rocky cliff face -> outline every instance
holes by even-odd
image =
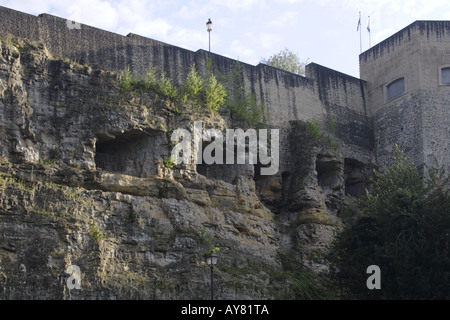
[[[48,56],[44,47],[21,39],[0,43],[0,299],[209,299],[209,268],[204,261],[204,253],[215,247],[219,247],[219,262],[215,269],[215,294],[217,299],[296,299],[296,286],[283,273],[286,255],[299,265],[304,265],[316,271],[327,268],[314,260],[314,249],[326,247],[340,221],[337,217],[345,194],[346,164],[336,145],[331,145],[309,135],[303,123],[293,121],[287,134],[295,157],[293,170],[266,177],[258,176],[252,164],[219,167],[169,166],[165,164],[171,153],[170,133],[177,128],[191,128],[194,121],[201,120],[206,127],[222,129],[233,126],[226,114],[212,115],[185,110],[154,94],[124,95],[119,89],[119,76],[115,73]],[[65,272],[71,266],[79,267],[81,289],[70,289],[67,285],[70,275]]]

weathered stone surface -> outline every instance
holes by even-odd
[[[217,297],[225,299],[274,298],[292,297],[292,285],[276,272],[282,269],[281,256],[286,252],[296,260],[314,270],[326,270],[327,266],[315,261],[315,250],[326,248],[340,222],[338,218],[345,195],[358,196],[363,193],[375,163],[385,167],[396,144],[419,166],[434,164],[435,159],[449,167],[449,85],[442,81],[442,70],[447,68],[449,21],[417,21],[361,55],[361,80],[313,63],[307,65],[304,77],[264,65],[253,66],[201,50],[194,52],[132,34],[126,37],[83,25],[83,32],[73,32],[67,28],[65,19],[44,14],[37,17],[0,7],[0,100],[0,298],[140,299],[204,298],[208,272],[202,254],[214,246],[220,247],[220,262],[217,268]],[[241,80],[245,93],[254,95],[257,103],[264,103],[269,126],[280,130],[280,170],[275,176],[261,176],[257,165],[167,165],[171,148],[170,133],[176,128],[193,129],[193,122],[199,120],[208,128],[223,130],[239,124],[229,110],[221,110],[220,115],[193,113],[157,95],[147,93],[128,95],[119,89],[120,77],[117,73],[129,66],[134,75],[143,76],[151,63],[179,85],[193,63],[204,73],[210,61],[214,72],[226,77],[236,65],[241,69],[233,75]],[[73,263],[81,267],[83,290],[70,290],[65,283],[69,276],[63,272]],[[406,81],[405,92],[389,101],[386,92],[389,83],[400,77]],[[14,39],[8,33],[45,44]]]
[[[206,178],[188,166],[169,169],[163,164],[170,154],[166,133],[169,128],[184,127],[191,119],[173,113],[173,109],[154,98],[137,101],[122,100],[119,95],[116,75],[99,70],[93,70],[49,58],[43,49],[24,42],[27,47],[1,45],[1,135],[0,236],[0,298],[8,299],[206,299],[209,272],[202,255],[214,246],[220,247],[220,263],[216,269],[218,298],[273,298],[282,284],[273,284],[268,289],[266,278],[254,273],[255,267],[266,272],[279,268],[276,224],[270,211],[261,204],[255,192],[252,176],[238,178],[235,184]],[[64,272],[73,264],[81,269],[81,290],[69,290],[66,284],[69,275]],[[204,119],[205,126],[224,126],[223,120]],[[237,263],[242,269],[241,275],[229,274]],[[138,165],[140,160],[148,160],[147,164]]]
[[[118,76],[114,73],[49,57],[44,48],[22,40],[15,46],[1,44],[0,75],[0,140],[0,299],[208,299],[209,270],[204,261],[204,253],[215,247],[220,247],[220,262],[216,268],[216,296],[221,299],[273,299],[293,296],[292,287],[280,274],[282,267],[280,253],[288,252],[296,259],[314,270],[325,270],[326,266],[313,263],[313,249],[325,248],[332,236],[332,228],[340,224],[337,217],[344,189],[344,157],[332,148],[312,140],[301,130],[303,122],[295,123],[287,132],[295,156],[291,169],[273,176],[260,176],[254,165],[232,165],[221,168],[217,166],[167,165],[171,150],[169,133],[178,127],[192,130],[193,120],[201,120],[205,128],[226,129],[230,124],[222,117],[176,111],[177,107],[156,96],[145,95],[127,96],[120,92]],[[71,289],[66,285],[70,275],[64,272],[73,264],[81,270],[81,290]]]

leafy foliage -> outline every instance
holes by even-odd
[[[142,78],[138,78],[134,77],[129,67],[120,74],[120,90],[124,93],[130,93],[134,92],[137,93],[152,92],[162,96],[167,99],[171,101],[175,101],[178,96],[178,91],[176,87],[172,82],[170,78],[168,78],[164,72],[160,73],[159,76],[155,67],[149,66],[144,77]]]
[[[205,86],[204,81],[198,73],[196,68],[194,64],[190,67],[190,71],[182,87],[183,101],[185,103],[192,100],[194,107],[200,107],[199,102],[201,97],[201,93]]]
[[[305,129],[307,134],[312,140],[317,141],[320,139],[321,135],[321,126],[319,122],[317,121],[307,121],[305,124]]]
[[[99,228],[97,224],[95,222],[91,227],[89,234],[90,237],[98,242],[100,242],[103,238],[104,236],[102,232]]]
[[[149,65],[150,66],[146,69],[146,73],[144,79],[145,81],[148,85],[148,87],[155,90],[157,88],[158,84],[158,80],[157,71],[156,67]]]
[[[337,290],[334,284],[324,274],[316,273],[303,266],[293,258],[293,256],[287,253],[281,253],[280,256],[283,268],[283,270],[280,276],[292,285],[294,293],[293,299],[298,300],[331,300],[337,298],[336,294]]]
[[[214,234],[207,231],[204,227],[201,231],[201,240],[202,244],[208,248],[206,252],[205,250],[204,256],[208,255],[212,253],[217,254],[220,250],[221,249],[213,244],[213,240],[215,236]]]
[[[176,165],[174,161],[173,160],[172,156],[169,157],[169,158],[164,161],[164,165],[166,168],[173,169],[175,166]]]
[[[450,299],[450,207],[449,180],[444,171],[433,167],[429,170],[426,178],[418,171],[414,164],[397,149],[391,166],[384,173],[376,172],[371,190],[363,197],[357,201],[357,206],[349,209],[351,215],[345,229],[339,233],[330,251],[329,259],[333,265],[342,269],[344,283],[348,297],[362,299]],[[369,265],[378,265],[381,269],[381,290],[368,290],[366,286],[367,277],[366,270]]]
[[[267,122],[265,118],[265,107],[264,103],[260,104],[257,103],[256,98],[254,94],[245,94],[243,75],[242,66],[236,62],[233,66],[228,74],[224,76],[225,85],[228,91],[228,95],[226,105],[233,113],[233,114],[237,119],[245,121],[251,128],[262,128],[266,127]]]
[[[177,89],[170,79],[166,77],[166,76],[165,72],[161,73],[159,83],[158,90],[161,95],[172,101],[176,100],[178,96],[178,93]]]
[[[129,67],[120,74],[120,91],[127,96],[134,93],[153,93],[177,104],[176,109],[178,113],[178,106],[190,107],[197,111],[201,110],[212,113],[218,112],[222,106],[227,106],[237,118],[244,121],[253,128],[266,127],[265,108],[264,104],[257,104],[255,94],[245,94],[242,75],[242,68],[238,62],[227,75],[221,77],[224,81],[219,80],[214,73],[214,68],[212,60],[209,57],[206,64],[206,70],[204,76],[200,76],[196,68],[195,63],[191,65],[188,75],[179,88],[168,78],[164,72],[159,73],[157,69],[150,65],[146,71],[145,77],[135,79]]]
[[[133,90],[133,84],[134,80],[131,72],[129,67],[127,67],[127,69],[122,72],[121,77],[120,87],[121,91],[125,92]]]
[[[208,80],[206,85],[204,94],[205,100],[205,105],[207,110],[211,112],[215,112],[219,111],[220,106],[224,105],[227,93],[223,84],[219,83],[213,74]]]
[[[331,148],[336,148],[339,144],[335,141],[334,137],[336,133],[336,124],[334,118],[328,117],[323,125],[319,120],[312,120],[304,122],[304,128],[307,135],[312,141],[319,142]]]
[[[158,74],[156,67],[149,66],[144,77],[139,79],[133,76],[129,68],[122,72],[120,76],[120,89],[124,94],[137,93],[154,93],[168,100],[178,104],[186,104],[190,101],[198,110],[203,105],[208,112],[218,112],[220,107],[224,105],[226,100],[227,92],[223,84],[218,81],[216,77],[212,74],[205,81],[200,77],[194,64],[190,68],[190,72],[179,89],[164,72]]]
[[[261,63],[284,70],[290,72],[300,75],[305,75],[305,67],[308,61],[301,61],[300,57],[295,53],[286,48],[285,49],[276,54],[275,54],[267,59],[261,59]]]

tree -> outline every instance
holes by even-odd
[[[300,75],[305,75],[305,67],[308,61],[301,61],[300,57],[295,53],[286,48],[285,49],[267,59],[261,59],[261,63],[284,70],[290,72]]]
[[[213,112],[218,112],[220,107],[225,103],[227,94],[225,87],[219,82],[217,80],[215,76],[211,75],[206,83],[204,95],[205,95],[205,106],[208,111]]]
[[[199,108],[200,106],[199,99],[200,101],[200,95],[205,85],[204,81],[198,73],[195,64],[191,64],[190,71],[182,86],[182,97],[184,104],[189,100],[191,100],[194,107]]]
[[[349,209],[349,218],[345,222],[346,226],[337,236],[330,249],[329,258],[333,269],[338,267],[344,270],[341,274],[348,297],[360,299],[450,299],[450,208],[449,179],[445,172],[434,167],[429,169],[427,177],[420,173],[414,165],[401,151],[397,150],[394,159],[394,163],[385,173],[375,172],[372,187],[365,196],[357,200],[357,206]],[[370,265],[378,265],[381,270],[381,290],[369,290],[365,284],[369,276],[366,271]]]

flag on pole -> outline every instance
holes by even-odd
[[[359,12],[359,19],[357,27],[357,31],[361,32],[360,33],[360,52],[362,52],[362,37],[361,22],[361,12]]]
[[[359,17],[359,19],[357,27],[357,31],[359,31],[359,29],[361,26],[361,12],[358,14],[360,14]]]
[[[371,29],[370,28],[370,15],[368,18],[368,22],[367,29],[370,34]]]

